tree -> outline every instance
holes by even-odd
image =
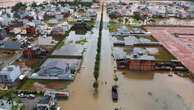
[[[7,103],[12,104],[12,107],[14,105],[13,102],[13,97],[14,99],[13,95],[12,97],[13,93],[12,91],[7,91],[6,90],[5,95],[7,99]]]
[[[97,89],[99,85],[97,79],[93,84],[93,88],[96,89]]]
[[[124,19],[120,18],[117,20],[121,23],[124,21],[122,20]]]
[[[37,7],[37,6],[36,2],[34,2],[30,5],[33,7]]]
[[[117,83],[118,79],[118,77],[115,73],[114,77],[114,81],[116,81]]]
[[[97,80],[99,76],[99,74],[98,70],[95,70],[94,73],[95,80]]]
[[[127,23],[129,21],[128,18],[125,18],[125,23]]]
[[[21,8],[25,8],[23,9],[27,8],[26,4],[24,4],[21,2],[17,3],[15,6],[11,7],[16,10]]]
[[[116,13],[110,13],[109,16],[111,19],[117,18],[117,17]]]

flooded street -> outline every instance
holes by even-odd
[[[190,110],[194,109],[194,95],[193,97],[194,87],[193,83],[189,79],[185,79],[175,75],[170,78],[166,72],[145,72],[129,71],[124,74],[118,71],[117,74],[119,78],[118,83],[113,80],[115,65],[115,63],[111,55],[112,53],[112,39],[109,32],[107,25],[108,25],[109,19],[104,8],[104,18],[103,16],[104,28],[102,34],[102,42],[101,63],[100,70],[99,83],[98,94],[94,96],[94,90],[92,86],[94,80],[93,75],[94,64],[95,60],[97,39],[99,30],[99,26],[95,28],[91,37],[92,37],[88,43],[88,47],[83,61],[82,68],[76,77],[75,81],[70,84],[66,89],[70,90],[71,95],[68,100],[63,100],[59,101],[59,105],[61,106],[63,110],[113,110],[115,107],[122,108],[122,110]],[[113,103],[111,95],[111,88],[115,83],[119,85],[118,91],[119,97],[118,103]],[[100,20],[100,12],[98,12],[97,24],[99,25]]]
[[[9,78],[3,74],[4,72],[13,74],[18,73],[13,80],[21,82],[21,86],[15,86],[12,80],[2,79],[2,88],[8,87],[14,85],[14,93],[17,91],[16,99],[23,98],[22,100],[25,104],[24,96],[30,102],[36,99],[30,99],[32,94],[44,96],[47,90],[52,90],[56,93],[50,93],[49,97],[43,100],[43,105],[49,105],[48,110],[51,104],[55,105],[53,100],[55,97],[57,102],[56,107],[61,107],[61,110],[115,110],[115,108],[120,108],[117,110],[194,110],[194,80],[185,77],[189,77],[184,65],[179,62],[180,58],[184,61],[189,62],[189,67],[193,67],[194,63],[190,59],[194,59],[194,54],[186,49],[191,48],[194,41],[192,34],[181,34],[181,36],[175,36],[180,39],[174,41],[175,37],[171,38],[170,30],[175,35],[177,31],[182,31],[181,28],[176,30],[178,27],[155,27],[130,25],[126,23],[113,23],[114,19],[109,19],[110,11],[117,12],[112,10],[117,6],[121,7],[125,5],[112,5],[109,10],[107,3],[102,9],[102,3],[98,3],[92,4],[92,7],[82,6],[77,0],[73,3],[69,3],[69,6],[64,2],[44,4],[37,6],[26,8],[24,12],[22,8],[14,8],[14,14],[8,9],[2,9],[2,26],[5,34],[1,36],[8,37],[7,30],[11,34],[7,40],[0,45],[5,45],[9,41],[13,41],[19,45],[17,51],[11,52],[0,51],[1,56],[5,61],[11,59],[8,63],[1,61],[7,65],[19,65],[22,71],[15,71],[8,66],[6,70],[2,69],[3,78]],[[0,7],[12,6],[19,2],[29,3],[33,2],[54,1],[52,0],[0,0]],[[112,92],[118,91],[118,101],[113,102]],[[174,53],[178,52],[178,57],[172,55],[167,47],[172,48]],[[112,85],[118,85],[117,91],[112,90]],[[154,34],[163,33],[156,40]],[[178,22],[177,18],[165,22]],[[180,42],[188,47],[186,48],[181,45],[175,46]],[[37,14],[34,17],[30,16],[32,11]],[[6,96],[1,100],[9,100],[10,97]],[[13,15],[17,17],[9,17],[8,11]],[[94,89],[96,82],[99,84],[97,89]],[[151,70],[149,71],[130,71],[132,70]],[[128,26],[123,31],[121,26]],[[106,3],[114,1],[102,0]],[[138,11],[142,9],[140,3]],[[192,32],[192,28],[189,29],[188,33]],[[151,30],[146,32],[146,27]],[[22,38],[17,36],[17,34],[22,35]],[[38,103],[33,103],[34,108]],[[162,41],[170,41],[166,43],[162,43]],[[67,98],[57,100],[60,97]],[[14,22],[10,19],[7,18],[14,18]],[[35,36],[37,40],[30,40],[34,38]],[[100,27],[103,22],[103,29]],[[25,90],[24,93],[18,90]],[[3,26],[5,20],[7,24]],[[169,70],[167,71],[157,71],[159,70]],[[185,71],[176,70],[177,68]],[[44,23],[35,23],[39,21]],[[186,32],[188,29],[182,29]],[[190,21],[187,23],[194,23]],[[118,37],[111,37],[116,35]],[[41,99],[39,103],[42,104]],[[136,13],[133,14],[134,18]],[[16,57],[12,56],[13,53]],[[12,63],[12,59],[15,61]],[[117,95],[113,94],[113,97]],[[33,26],[30,25],[32,22]],[[19,76],[19,81],[17,80]]]

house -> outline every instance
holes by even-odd
[[[70,30],[70,27],[68,23],[66,22],[62,23],[64,24],[60,24],[54,27],[51,32],[53,34],[62,34],[62,35],[66,34],[67,31]]]
[[[38,37],[38,45],[43,45],[47,46],[52,45],[56,45],[57,41],[53,40],[51,36],[45,36],[47,35],[40,37]]]
[[[34,23],[32,22],[30,22],[26,24],[26,30],[27,34],[35,34],[36,32],[36,28]]]
[[[0,82],[3,83],[11,83],[15,82],[15,79],[16,81],[21,74],[20,67],[19,66],[11,65],[9,66],[7,66],[3,68],[0,72]]]
[[[46,50],[39,48],[32,47],[34,48],[30,47],[25,49],[24,49],[23,53],[23,57],[26,58],[40,58],[46,56],[46,55],[48,52]]]
[[[51,79],[66,80],[74,80],[74,76],[75,75],[71,74],[72,70],[72,68],[69,63],[67,63],[63,61],[50,61],[50,62],[41,68],[41,69],[38,73],[39,77],[42,77],[44,79]]]
[[[87,16],[82,16],[78,18],[77,21],[80,22],[90,22],[91,20],[91,18]]]
[[[94,0],[80,0],[80,2],[92,2]]]
[[[48,23],[53,24],[57,24],[58,22],[58,20],[56,19],[50,19],[48,22]]]
[[[118,29],[117,32],[112,34],[114,36],[118,36],[125,37],[129,36],[129,32],[127,28],[123,26],[123,27]]]
[[[51,110],[51,107],[55,105],[56,101],[55,101],[54,97],[50,96],[44,96],[42,99],[41,98],[37,104],[37,110]]]
[[[130,37],[126,37],[125,36],[124,41],[125,46],[133,46],[135,44],[139,43],[139,40],[134,36],[128,36]]]
[[[12,31],[11,29],[10,32],[12,34],[18,34],[22,31],[21,28],[13,27]]]
[[[16,27],[20,27],[24,25],[22,20],[13,20],[15,21],[10,21],[12,22],[8,25]]]
[[[7,34],[6,30],[0,29],[0,45],[1,45],[6,41],[9,39],[7,35]]]
[[[65,16],[61,14],[57,14],[56,16],[55,14],[55,18],[58,20],[62,20],[64,17]]]
[[[32,21],[35,25],[39,25],[44,24],[40,21],[42,20],[32,20]]]
[[[0,17],[0,26],[8,26],[9,24],[10,22],[11,24],[11,19],[7,17]]]
[[[8,41],[4,42],[4,44],[3,48],[6,49],[17,50],[21,48],[21,43],[20,42],[7,40]]]
[[[91,10],[87,12],[86,15],[87,16],[92,17],[96,17],[97,15],[96,11],[91,11]]]

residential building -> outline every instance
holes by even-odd
[[[37,110],[51,110],[51,107],[55,105],[55,101],[54,97],[50,96],[44,96],[42,99],[41,98],[37,104]]]
[[[17,79],[19,79],[17,78],[21,75],[20,66],[19,66],[12,65],[8,66],[4,68],[0,71],[0,82],[3,83],[12,83]]]
[[[38,73],[39,76],[36,78],[42,79],[40,78],[45,79],[51,79],[66,80],[74,80],[74,76],[75,75],[71,74],[72,68],[69,63],[67,63],[63,61],[52,61],[50,62],[41,68],[41,69]]]

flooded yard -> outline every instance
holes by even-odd
[[[72,30],[69,34],[69,36],[62,42],[64,42],[62,46],[56,49],[52,54],[53,55],[58,55],[73,56],[82,56],[85,50],[88,46],[87,44],[91,38],[92,34],[91,32],[87,32],[85,35],[81,35],[77,34],[73,31]]]
[[[142,52],[151,56],[153,56],[156,58],[154,59],[163,60],[172,60],[176,58],[170,54],[164,47],[160,46],[123,46],[125,47],[121,46],[117,46],[113,48],[113,52],[114,58],[126,58],[133,54],[134,47],[135,48],[139,48],[143,49],[141,50],[145,52]]]

